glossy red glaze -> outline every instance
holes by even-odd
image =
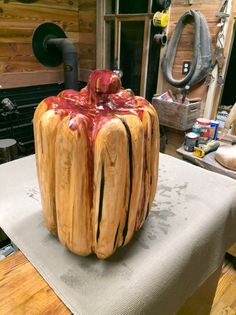
[[[87,87],[83,88],[81,91],[77,91],[69,89],[61,92],[56,96],[47,97],[44,101],[48,105],[48,109],[54,109],[56,115],[60,115],[61,119],[65,118],[65,116],[69,116],[70,118],[68,127],[74,132],[80,133],[81,128],[84,129],[88,143],[88,166],[90,181],[90,183],[93,183],[94,151],[94,142],[99,131],[109,120],[116,118],[121,118],[125,115],[133,115],[142,120],[144,108],[150,107],[150,103],[142,97],[134,95],[133,91],[122,88],[120,79],[114,72],[106,70],[95,70],[90,76]],[[93,184],[90,185],[90,202],[93,203]]]
[[[135,96],[131,90],[126,90],[122,88],[120,79],[114,72],[107,70],[96,70],[91,73],[87,86],[79,91],[69,89],[61,92],[56,96],[47,97],[44,101],[48,105],[48,109],[52,109],[63,118],[68,114],[71,118],[69,126],[72,130],[77,130],[80,123],[85,123],[85,126],[90,143],[92,143],[101,127],[109,120],[113,118],[120,118],[124,115],[133,115],[137,116],[142,120],[143,111],[145,107],[150,106],[149,102],[139,96]]]

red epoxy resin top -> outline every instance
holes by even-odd
[[[61,115],[62,118],[69,115],[70,117],[69,127],[73,130],[77,130],[80,123],[85,124],[88,132],[88,136],[91,142],[93,142],[100,128],[109,120],[113,118],[120,118],[124,115],[133,115],[137,116],[142,120],[144,108],[150,106],[149,102],[143,98],[138,96],[135,96],[131,90],[126,90],[122,88],[120,79],[114,72],[107,70],[94,70],[89,77],[88,85],[80,91],[71,90],[69,89],[63,91],[56,96],[47,97],[44,101],[48,105],[48,109],[54,109],[55,113]]]
[[[145,109],[152,107],[150,103],[142,97],[134,95],[133,91],[122,88],[120,78],[114,72],[106,70],[94,70],[89,77],[88,85],[80,91],[71,90],[69,89],[63,91],[56,96],[47,97],[43,102],[47,105],[48,110],[54,110],[55,114],[60,115],[61,120],[69,116],[68,128],[74,132],[79,132],[79,128],[83,128],[87,137],[88,143],[88,160],[89,182],[93,184],[94,160],[94,145],[96,137],[100,129],[104,127],[108,121],[116,118],[121,119],[126,115],[132,115],[137,117],[142,121],[143,117],[143,113]],[[90,203],[92,206],[93,200],[93,185],[90,184]]]

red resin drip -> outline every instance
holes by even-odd
[[[58,94],[58,96],[52,96],[45,99],[45,103],[48,105],[48,109],[54,109],[55,113],[60,115],[62,119],[69,114],[70,118],[69,127],[73,130],[77,130],[80,123],[86,121],[87,134],[90,145],[93,145],[94,140],[101,127],[109,120],[116,117],[120,118],[124,115],[133,115],[137,116],[142,120],[143,111],[145,107],[149,106],[149,102],[142,97],[138,96],[135,96],[131,90],[126,90],[122,88],[120,78],[114,72],[107,70],[94,70],[89,77],[88,85],[79,92],[71,89],[65,90]]]
[[[90,200],[92,205],[93,184],[92,186],[93,170],[94,142],[99,131],[104,124],[113,118],[122,118],[123,115],[134,115],[142,119],[144,108],[149,106],[149,102],[139,96],[135,96],[131,90],[126,90],[122,88],[120,78],[114,72],[106,70],[94,70],[89,77],[88,85],[79,92],[71,89],[65,90],[58,94],[58,96],[53,96],[49,97],[44,100],[48,107],[48,109],[54,109],[55,113],[60,115],[62,120],[66,116],[70,115],[69,128],[74,131],[78,130],[79,126],[83,125],[86,131],[89,149],[88,150],[90,186]]]
[[[45,103],[48,105],[48,109],[54,109],[56,114],[60,114],[62,118],[66,115],[68,115],[72,118],[68,126],[75,131],[78,127],[78,121],[75,125],[74,120],[78,114],[83,115],[86,120],[88,138],[90,142],[93,142],[95,137],[102,125],[107,121],[113,118],[122,116],[123,115],[133,115],[138,116],[142,121],[143,108],[150,105],[144,98],[135,96],[130,90],[126,90],[122,88],[120,79],[114,72],[107,70],[96,70],[91,73],[87,86],[78,92],[70,89],[63,91],[56,96],[52,96],[45,99]],[[82,117],[78,120],[82,122]]]

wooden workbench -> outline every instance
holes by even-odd
[[[183,159],[187,160],[192,163],[196,165],[211,171],[236,179],[236,172],[232,170],[228,169],[224,167],[215,160],[215,152],[212,152],[206,155],[205,157],[201,158],[194,156],[192,152],[189,152],[184,150],[184,146],[183,145],[178,149],[175,151],[181,155],[182,155]],[[236,257],[236,244],[234,244],[231,248],[227,250],[228,253],[235,257]],[[228,144],[221,142],[221,146],[225,145],[229,145]]]
[[[34,315],[38,314],[43,315],[55,314],[60,315],[65,315],[72,314],[39,274],[27,258],[23,255],[21,251],[19,251],[0,262],[0,315],[10,314]]]
[[[236,179],[236,171],[233,171],[224,167],[215,160],[215,152],[208,153],[205,157],[201,158],[194,156],[192,152],[189,152],[184,150],[184,146],[183,145],[175,151],[181,155],[182,155],[183,159],[190,161],[190,162],[203,168],[226,176]],[[228,146],[228,144],[224,143],[221,142],[220,146]]]

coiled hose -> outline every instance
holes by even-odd
[[[203,80],[208,74],[211,68],[212,55],[211,44],[211,40],[209,32],[207,23],[204,17],[201,13],[197,11],[192,10],[185,13],[179,20],[167,47],[166,52],[163,58],[162,65],[162,70],[165,78],[167,82],[173,86],[183,88],[187,85],[191,86],[195,85]],[[172,75],[172,70],[177,48],[183,29],[186,23],[194,22],[195,26],[195,32],[194,49],[193,58],[191,63],[191,67],[189,72],[183,79],[179,80],[174,79]]]

